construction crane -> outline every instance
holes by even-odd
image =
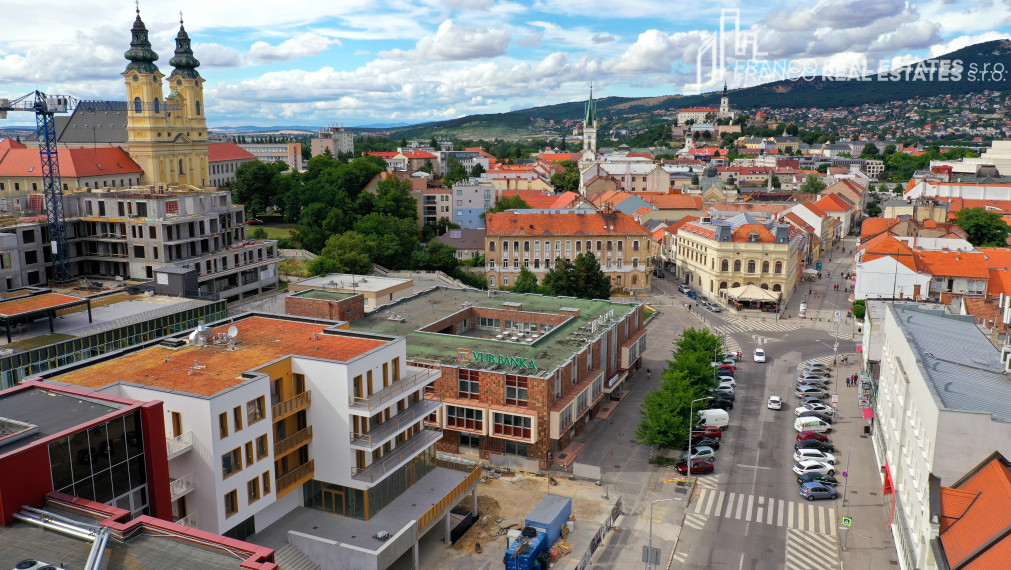
[[[0,99],[0,119],[6,119],[8,111],[35,112],[43,185],[43,190],[48,222],[47,226],[51,247],[52,273],[50,281],[57,283],[66,283],[72,279],[70,268],[70,256],[67,233],[54,118],[54,114],[67,112],[77,108],[100,111],[127,111],[127,103],[123,101],[81,101],[69,96],[47,95],[37,90],[14,100]]]

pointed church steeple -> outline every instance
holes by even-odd
[[[584,123],[588,126],[594,127],[596,123],[596,108],[592,93],[592,83],[590,89],[590,95],[585,107],[585,112]]]
[[[169,78],[181,77],[187,79],[194,79],[200,77],[196,69],[201,63],[194,57],[191,45],[191,41],[184,27],[183,22],[182,15],[180,12],[180,28],[175,40],[176,45],[174,57],[169,62],[174,69]]]
[[[123,56],[130,61],[125,72],[134,71],[145,74],[150,74],[157,73],[158,69],[154,62],[158,60],[158,55],[153,50],[148,37],[148,31],[140,16],[139,7],[139,1],[136,10],[137,15],[132,30],[132,36],[131,47]]]

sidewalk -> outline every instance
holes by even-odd
[[[858,387],[846,387],[845,379],[851,375],[860,373],[857,354],[847,354],[851,363],[838,366],[833,377],[838,383],[837,391],[839,398],[838,411],[840,415],[832,440],[842,461],[836,476],[842,482],[841,471],[847,471],[848,486],[839,488],[840,493],[846,488],[838,510],[840,520],[835,521],[838,527],[842,527],[842,517],[852,518],[851,535],[840,530],[840,547],[847,546],[839,555],[846,570],[865,568],[892,568],[898,559],[889,524],[889,514],[886,497],[882,494],[882,485],[870,435],[864,433],[864,427],[869,425],[858,405]],[[855,535],[867,537],[869,541]]]

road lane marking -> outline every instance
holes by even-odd
[[[744,506],[745,495],[743,493],[738,495],[738,499],[736,513],[734,519],[740,520],[742,514],[742,510]]]
[[[815,508],[812,502],[808,502],[808,526],[811,527],[811,530],[816,530],[816,523]]]
[[[748,495],[747,506],[745,512],[745,520],[749,522],[751,521],[751,516],[753,504],[754,496],[752,495]],[[761,510],[759,507],[759,511]]]
[[[779,506],[778,513],[777,522],[777,526],[782,527],[784,522],[784,512],[786,509],[783,499],[778,499]],[[792,525],[792,518],[791,520],[791,527]]]
[[[759,469],[771,470],[771,467],[760,466],[754,465],[747,465],[737,464],[736,466],[740,468]]]
[[[836,515],[836,511],[835,507],[829,507],[829,520],[830,524],[829,529],[829,534],[837,537],[837,526],[835,521],[839,520]]]
[[[725,494],[724,490],[720,492],[715,504],[715,508],[712,514],[718,515],[721,511]],[[708,512],[705,514],[709,514]]]
[[[733,510],[735,493],[731,492],[728,496],[725,512],[723,516],[725,518],[730,518],[731,514]]]

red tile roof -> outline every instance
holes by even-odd
[[[74,178],[91,177],[107,175],[112,176],[124,174],[141,174],[142,170],[122,148],[88,148],[58,149],[61,176],[65,178]],[[0,177],[41,177],[41,160],[38,149],[24,147],[12,147],[0,161]]]
[[[989,274],[983,254],[979,252],[938,251],[914,251],[918,271],[935,276],[956,277],[963,277],[975,279],[989,279]]]
[[[854,205],[847,199],[835,193],[831,193],[814,203],[814,205],[826,212],[846,212],[852,210]]]
[[[208,160],[210,163],[240,160],[253,160],[257,157],[234,143],[228,142],[221,142],[219,143],[208,143]]]
[[[54,378],[56,381],[95,389],[119,381],[123,381],[193,394],[210,396],[247,381],[241,374],[290,355],[341,361],[347,361],[386,344],[383,340],[322,333],[327,325],[293,320],[284,317],[274,318],[255,316],[237,320],[234,324],[239,332],[237,350],[232,351],[221,345],[189,346],[173,350],[155,346],[95,364]],[[227,325],[209,331],[212,335],[225,332]],[[192,369],[194,361],[207,368]]]
[[[418,150],[420,151],[411,151],[400,153],[409,159],[434,159],[438,157],[430,152],[424,151]]]
[[[995,248],[981,247],[977,249],[985,255],[987,266],[992,269],[1011,269],[1011,249],[1007,248]]]
[[[379,157],[385,159],[391,159],[399,155],[400,153],[393,151],[373,151],[369,152],[363,152],[363,156],[374,156]]]
[[[487,236],[586,236],[609,235],[635,235],[648,236],[650,232],[630,216],[621,212],[603,213],[535,213],[523,214],[505,212],[486,214]]]
[[[718,108],[686,108],[684,109],[680,109],[679,112],[702,112],[709,113],[709,112],[716,113],[720,112]]]
[[[942,488],[940,497],[942,526],[939,537],[949,567],[970,570],[1004,570],[1011,559],[1011,536],[1005,531],[1011,524],[1011,472],[1005,459],[997,452],[951,488]]]
[[[702,207],[702,198],[685,194],[660,194],[648,192],[633,192],[632,194],[645,200],[661,210],[700,210]]]
[[[15,139],[6,138],[1,140],[0,141],[0,151],[12,149],[22,149],[27,148],[25,145],[15,140]]]
[[[558,162],[569,161],[578,162],[581,157],[581,153],[542,153],[538,156],[540,160],[548,162]]]

